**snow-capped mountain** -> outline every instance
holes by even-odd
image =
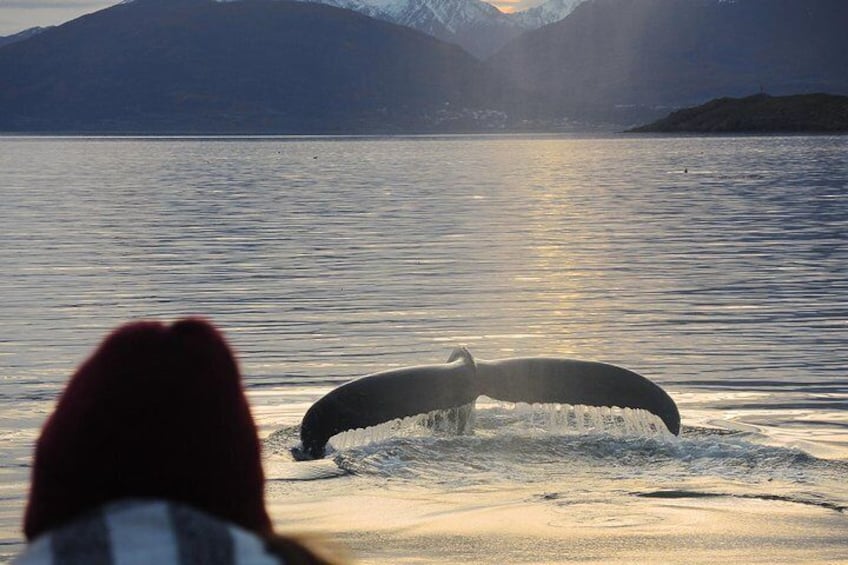
[[[295,0],[301,2],[322,4],[355,11],[371,17],[412,28],[448,42],[459,45],[478,58],[485,59],[525,31],[532,30],[565,18],[580,4],[587,0],[548,0],[542,4],[521,12],[506,14],[493,5],[481,0]],[[213,0],[220,3],[236,2],[241,0]],[[122,0],[121,4],[131,4],[137,0]]]
[[[381,3],[377,2],[368,2],[360,0],[294,0],[296,1],[310,3],[318,3],[340,8],[346,9],[358,12],[368,16],[387,21],[393,22],[393,16],[382,8]],[[234,1],[232,0],[215,0],[218,1]]]
[[[480,0],[369,0],[383,3],[381,9],[392,17],[392,22],[419,30],[442,40],[458,44],[477,57],[483,58],[493,53],[508,41],[519,35],[523,30],[518,26],[505,14],[492,5]]]
[[[492,22],[508,23],[509,18],[494,6],[479,0],[368,0],[394,19],[396,23],[419,29],[429,27],[436,29],[443,29],[455,34],[466,27]]]
[[[306,2],[316,2],[356,11],[377,18],[418,30],[443,40],[459,45],[480,59],[490,56],[509,41],[527,30],[537,28],[564,18],[569,15],[574,8],[585,0],[552,0],[528,10],[511,14],[505,14],[491,4],[478,0],[298,0]]]
[[[582,4],[586,0],[549,0],[544,3],[523,11],[510,14],[510,18],[517,22],[522,28],[527,30],[539,28],[546,25],[560,21],[572,13],[578,5]]]

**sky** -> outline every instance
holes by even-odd
[[[57,25],[87,13],[99,10],[117,3],[121,0],[0,0],[0,36],[13,34],[32,27],[41,26]]]
[[[85,14],[90,13],[117,4],[121,0],[0,0],[0,36],[10,35],[37,26],[58,25]],[[490,2],[505,11],[527,8],[542,2],[536,0],[498,0]]]

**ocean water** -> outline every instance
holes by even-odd
[[[845,562],[848,549],[848,137],[646,137],[610,136],[469,136],[365,138],[0,138],[0,543],[0,561],[18,553],[32,445],[66,379],[108,331],[127,320],[202,315],[218,324],[238,352],[250,400],[264,440],[269,504],[279,529],[322,533],[347,545],[361,563],[638,562]],[[291,460],[300,418],[318,397],[353,377],[401,366],[444,362],[457,344],[481,358],[546,355],[610,362],[638,372],[660,384],[678,404],[684,428],[680,437],[622,426],[557,425],[551,416],[564,408],[477,401],[473,434],[432,433],[416,423],[339,440],[328,459],[305,464]]]

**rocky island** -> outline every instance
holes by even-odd
[[[629,132],[686,133],[826,133],[848,132],[848,96],[841,96],[825,94],[811,94],[784,96],[771,96],[764,93],[742,98],[718,98],[700,106],[678,110],[655,122],[628,130]]]

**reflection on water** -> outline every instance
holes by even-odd
[[[622,363],[664,382],[758,380],[773,382],[819,382],[844,376],[846,337],[848,266],[848,163],[846,138],[693,138],[531,139],[503,138],[184,140],[0,139],[3,201],[0,222],[4,338],[1,347],[5,399],[55,386],[107,328],[128,318],[196,313],[212,316],[237,343],[253,382],[345,377],[385,364],[439,360],[455,342],[472,342],[481,355],[553,353]]]
[[[252,385],[344,378],[393,365],[440,361],[455,343],[471,343],[482,356],[551,354],[609,361],[633,368],[672,388],[728,386],[739,380],[748,391],[766,385],[777,402],[787,386],[835,386],[836,402],[845,398],[848,309],[848,139],[843,137],[531,139],[529,137],[368,139],[0,139],[3,206],[0,210],[0,261],[2,399],[51,398],[69,371],[109,328],[132,317],[212,316],[236,343]]]

